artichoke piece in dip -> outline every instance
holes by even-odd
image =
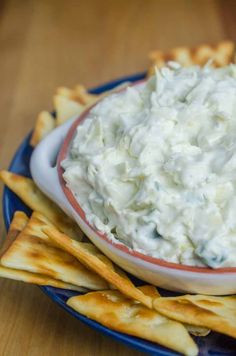
[[[216,70],[209,66],[184,68],[176,63],[171,63],[159,71],[145,83],[132,87],[103,99],[92,109],[84,122],[78,126],[68,157],[62,164],[65,171],[63,175],[67,185],[73,193],[86,214],[87,219],[96,229],[107,234],[112,239],[117,239],[136,251],[171,262],[197,266],[209,266],[213,268],[236,266],[236,80],[236,65],[231,65]]]

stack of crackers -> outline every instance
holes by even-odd
[[[186,295],[174,297],[161,297],[155,286],[147,285],[136,287],[125,273],[91,243],[83,240],[83,234],[75,222],[70,218],[54,203],[43,194],[31,179],[6,171],[0,171],[0,178],[33,212],[30,218],[20,211],[16,212],[11,223],[6,240],[0,251],[0,276],[26,282],[78,291],[79,295],[69,298],[67,303],[71,308],[112,329],[142,338],[160,344],[183,354],[193,356],[198,354],[198,347],[190,335],[205,336],[212,330],[236,338],[236,297],[216,297],[200,295]],[[54,100],[56,119],[48,112],[44,111],[39,114],[31,140],[31,145],[36,146],[48,133],[74,115],[78,115],[87,107],[94,104],[102,96],[90,94],[82,85],[78,85],[73,89],[62,87],[58,88]],[[216,46],[201,46],[196,49],[178,48],[166,53],[157,50],[151,54],[152,63],[148,71],[148,76],[152,73],[155,67],[162,67],[166,61],[178,61],[183,65],[204,64],[211,58],[215,66],[224,66],[234,61],[234,44],[226,40]]]

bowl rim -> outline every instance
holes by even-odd
[[[146,255],[137,251],[131,249],[119,241],[115,241],[110,239],[105,233],[102,233],[97,230],[87,221],[85,213],[76,199],[72,192],[67,186],[65,181],[63,177],[64,170],[61,165],[61,163],[66,157],[72,140],[75,135],[76,127],[81,124],[87,117],[92,108],[98,104],[103,98],[97,101],[97,102],[85,109],[73,123],[68,132],[63,142],[58,154],[56,163],[58,176],[61,187],[64,193],[66,198],[72,207],[75,211],[80,217],[87,226],[90,229],[100,238],[113,247],[126,254],[133,257],[156,266],[167,268],[174,270],[179,270],[187,272],[203,273],[214,274],[214,275],[228,273],[236,273],[236,267],[232,267],[218,268],[214,269],[207,267],[203,267],[193,266],[175,263],[166,261],[162,259]],[[146,81],[146,79],[142,79],[129,84],[129,86],[135,86],[141,84]],[[125,87],[116,91],[116,92],[121,92],[125,90]]]

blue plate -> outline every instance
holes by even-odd
[[[168,356],[179,355],[179,354],[168,349],[147,341],[121,333],[117,332],[105,327],[98,323],[74,311],[66,305],[66,300],[70,297],[79,293],[51,287],[40,287],[44,293],[45,293],[54,301],[73,316],[95,329],[129,346],[153,355],[164,356]],[[236,355],[236,340],[213,332],[206,337],[195,337],[195,341],[197,342],[200,351],[199,355],[203,356],[210,355],[232,356]],[[32,149],[29,144],[30,134],[24,140],[18,149],[10,165],[9,170],[22,175],[30,177],[29,164],[30,158],[32,153]],[[24,211],[29,215],[31,211],[22,202],[15,194],[5,187],[3,195],[3,212],[6,228],[8,229],[12,218],[15,211],[20,210]],[[90,91],[91,93],[98,94],[111,89],[120,84],[127,81],[133,82],[144,78],[145,73],[139,74],[127,77],[107,83]],[[169,295],[172,293],[162,290],[161,295]]]

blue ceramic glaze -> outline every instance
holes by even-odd
[[[66,305],[66,300],[70,297],[79,293],[77,292],[55,288],[45,286],[47,287],[40,287],[45,294],[69,313],[81,321],[100,332],[140,351],[142,351],[152,355],[161,356],[170,356],[179,355],[179,354],[168,349],[147,341],[121,333],[117,332],[105,327],[98,323],[76,312]],[[194,338],[198,345],[200,351],[199,355],[202,356],[212,355],[217,356],[236,356],[236,340],[213,332],[205,337],[196,337]],[[10,165],[9,170],[18,174],[30,177],[29,164],[30,158],[32,153],[32,149],[29,144],[30,134],[24,140],[18,149]],[[5,187],[3,194],[3,213],[6,229],[8,229],[12,218],[15,211],[20,210],[24,211],[29,215],[30,211],[15,194]],[[145,73],[141,73],[132,76],[128,76],[105,84],[89,91],[95,94],[99,94],[107,90],[109,90],[122,83],[128,81],[134,82],[142,79],[145,77]],[[165,296],[174,295],[174,293],[162,290],[160,290],[161,294]],[[138,284],[138,280],[134,279],[135,283]]]

